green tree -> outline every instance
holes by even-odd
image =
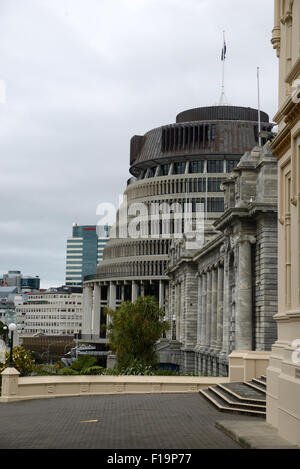
[[[17,369],[22,377],[23,376],[30,375],[34,369],[35,362],[32,358],[30,350],[27,350],[20,346],[15,346],[13,349],[12,362],[13,360],[13,367]],[[10,356],[10,351],[7,351],[5,357],[5,363],[0,363],[0,373],[9,366]]]
[[[158,305],[157,300],[153,297],[140,297],[133,303],[124,301],[116,311],[108,309],[104,311],[112,317],[112,322],[108,327],[109,348],[116,353],[119,369],[128,367],[133,363],[141,362],[145,367],[156,365],[156,356],[154,348],[156,342],[161,337],[163,332],[169,329],[169,324],[164,321],[164,311]]]

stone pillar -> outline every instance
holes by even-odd
[[[211,317],[211,346],[212,348],[216,348],[217,338],[217,297],[218,291],[217,280],[218,282],[217,273],[218,273],[216,268],[215,265],[212,271],[212,296]]]
[[[109,283],[109,290],[108,307],[111,309],[115,311],[116,309],[116,284],[111,281]],[[111,318],[109,314],[107,316],[107,324],[108,326],[111,322]]]
[[[230,299],[230,295],[229,290],[230,286],[229,271],[230,253],[226,251],[224,258],[224,279],[223,302],[223,328],[222,351],[222,355],[227,356],[229,352],[229,343],[230,311],[230,307],[229,303]]]
[[[100,284],[94,284],[94,297],[92,315],[92,334],[98,337],[100,337],[101,312],[101,289]]]
[[[83,335],[91,334],[92,328],[92,319],[93,297],[93,288],[89,285],[83,287],[83,314],[82,331]]]
[[[138,286],[137,282],[133,281],[132,280],[132,285],[131,302],[133,303],[137,300],[138,296]]]
[[[165,300],[164,293],[164,284],[163,280],[160,280],[159,283],[159,308],[164,308]]]
[[[116,285],[114,282],[110,281],[109,288],[109,308],[113,310],[117,309],[116,308]]]
[[[220,351],[222,347],[223,333],[223,303],[224,281],[224,269],[223,267],[220,263],[218,266],[218,282],[217,303],[217,335],[216,348]]]
[[[197,323],[197,346],[200,346],[201,342],[201,333],[202,309],[202,278],[203,278],[199,273],[198,276],[198,304]]]
[[[203,273],[202,278],[202,307],[201,311],[202,313],[201,320],[201,324],[200,337],[201,347],[203,348],[205,347],[206,329],[206,319],[207,299],[207,273]]]
[[[20,373],[13,367],[8,367],[4,369],[4,370],[1,374],[2,378],[2,382],[0,402],[7,402],[15,400],[19,400],[17,399],[18,393],[18,385],[19,377]]]
[[[206,313],[206,323],[205,344],[206,346],[209,350],[211,343],[211,309],[212,301],[211,303],[212,295],[212,272],[209,270],[207,273],[207,292]]]
[[[238,283],[239,283],[236,313],[235,334],[235,350],[252,350],[252,276],[251,253],[251,244],[249,239],[244,238],[239,241],[238,270]]]

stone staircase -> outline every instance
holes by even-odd
[[[207,389],[200,390],[199,393],[220,411],[223,412],[235,413],[265,418],[266,416],[266,379],[265,375],[247,382],[236,382],[220,384],[215,386],[211,386]]]

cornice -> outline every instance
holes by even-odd
[[[278,112],[275,117],[279,122],[283,119],[286,124],[285,129],[281,130],[271,144],[271,148],[275,156],[279,159],[288,151],[291,146],[291,133],[292,129],[296,123],[300,120],[300,103],[293,103],[290,96]]]
[[[287,75],[285,79],[285,82],[291,85],[294,80],[299,76],[300,72],[300,55],[292,67],[290,71]]]

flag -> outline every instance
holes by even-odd
[[[222,49],[222,52],[221,59],[223,62],[226,58],[226,51],[227,49],[225,41],[224,40],[224,45]]]

